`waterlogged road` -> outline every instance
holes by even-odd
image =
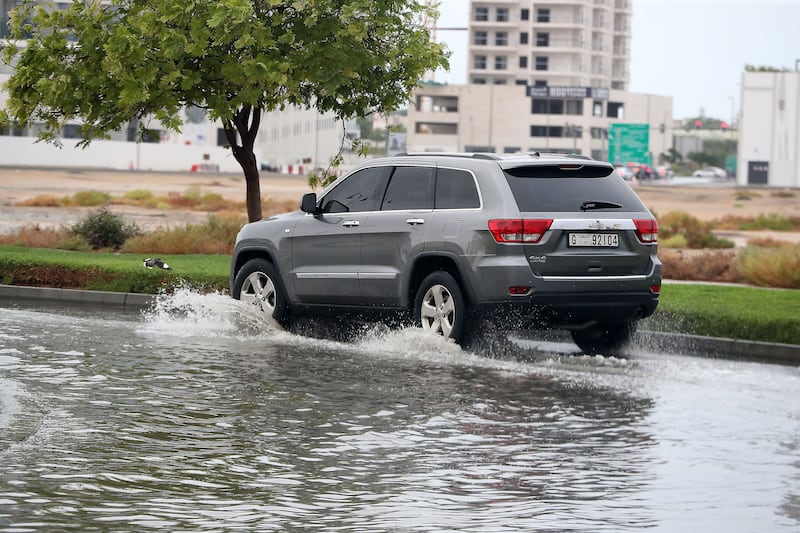
[[[4,304],[0,311],[0,531],[256,530],[261,531],[627,531],[799,531],[800,522],[800,368],[642,353],[628,359],[576,356],[568,344],[526,345],[525,358],[492,358],[466,353],[414,330],[367,332],[361,340],[345,344],[290,335],[255,321],[239,303],[222,296],[181,293],[163,301],[148,315],[99,309]]]

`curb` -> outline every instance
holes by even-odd
[[[24,286],[0,285],[0,299],[22,299],[56,301],[74,303],[83,303],[99,305],[107,305],[142,308],[150,306],[155,300],[155,295],[145,294],[112,292],[106,291],[92,291],[69,289]]]
[[[634,345],[647,350],[660,350],[666,353],[693,356],[704,356],[782,364],[800,365],[800,345],[774,343],[661,332],[639,330],[633,338]],[[5,285],[0,285],[0,299],[23,299],[43,301],[55,301],[67,303],[83,303],[97,305],[110,305],[123,307],[142,308],[148,307],[155,302],[157,296],[149,294],[127,293]],[[553,338],[567,342],[572,342],[568,335],[557,335]]]

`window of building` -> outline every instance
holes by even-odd
[[[547,137],[547,126],[543,126],[532,125],[530,128],[530,137]]]
[[[535,70],[542,71],[548,70],[548,65],[549,61],[548,57],[544,56],[537,56],[535,60]]]
[[[478,21],[489,21],[489,13],[487,7],[476,7],[475,9],[474,16],[473,20]]]
[[[509,20],[509,9],[507,8],[497,8],[496,13],[496,21],[499,22],[508,22]]]
[[[488,45],[488,35],[486,31],[475,31],[473,38],[473,44],[478,45]]]
[[[495,70],[506,70],[507,68],[507,58],[504,56],[496,56],[494,62],[494,66]]]
[[[548,126],[547,136],[549,137],[560,138],[565,136],[565,128],[561,126]]]
[[[550,8],[541,8],[537,10],[537,17],[536,21],[542,23],[546,23],[550,22]]]
[[[603,115],[603,106],[602,101],[595,100],[594,102],[593,100],[593,113],[592,113],[594,117],[602,117]]]
[[[527,84],[527,80],[525,79],[518,79],[515,81],[515,85],[519,85],[526,86]]]
[[[504,147],[503,152],[506,153],[510,154],[517,153],[521,152],[521,147],[515,146],[511,146],[513,147]]]
[[[495,45],[498,46],[507,46],[508,44],[508,33],[506,32],[496,32],[495,35]]]
[[[573,100],[566,100],[566,115],[583,115],[583,100],[577,99]]]
[[[606,138],[608,137],[607,133],[607,129],[603,128],[596,127],[592,127],[590,130],[591,138],[594,139],[601,139]]]
[[[480,70],[486,69],[487,63],[487,57],[484,55],[475,55],[473,61],[473,68]]]
[[[528,44],[529,39],[529,35],[528,32],[521,32],[520,35],[520,44]]]
[[[520,12],[520,20],[525,21],[529,20],[530,13],[530,9],[526,8],[522,8]]]
[[[62,137],[66,139],[77,139],[81,138],[80,131],[80,125],[74,124],[65,124],[62,129]]]
[[[537,87],[547,87],[547,81],[545,80],[535,80],[534,82],[534,86]]]
[[[564,100],[560,99],[549,99],[548,114],[564,114]]]
[[[495,79],[494,80],[494,85],[505,85],[507,84],[507,80],[504,78],[497,78]]]
[[[539,47],[548,47],[549,45],[549,33],[547,33],[537,32],[536,37],[536,46]]]
[[[548,114],[548,99],[544,98],[532,98],[532,102],[531,111],[532,114]]]
[[[522,69],[527,69],[528,67],[528,57],[526,56],[519,56],[519,68]]]
[[[434,207],[437,209],[457,209],[476,208],[480,207],[480,202],[478,193],[474,178],[470,173],[459,170],[442,168],[437,171],[435,191],[435,202]]]
[[[486,84],[486,79],[484,78],[479,77],[475,77],[472,79],[472,83],[475,84]]]
[[[607,105],[607,117],[612,118],[617,118],[621,119],[624,118],[624,104],[620,102],[611,102],[609,101]]]
[[[564,136],[570,138],[582,138],[583,134],[583,130],[582,126],[574,125],[568,125],[564,130]]]

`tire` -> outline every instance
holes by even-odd
[[[636,330],[636,326],[635,322],[625,322],[623,323],[600,324],[584,329],[571,331],[571,335],[576,345],[585,353],[591,355],[601,354],[606,355],[610,355],[616,353],[628,343],[632,335]]]
[[[467,315],[467,306],[460,286],[450,274],[444,271],[437,271],[428,275],[421,283],[417,291],[414,304],[414,322],[424,330],[441,335],[460,344],[463,339]]]
[[[235,277],[232,292],[233,298],[252,304],[258,311],[273,319],[281,325],[286,325],[288,318],[288,304],[285,291],[279,275],[273,264],[264,259],[252,259],[244,264]]]

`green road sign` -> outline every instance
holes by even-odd
[[[608,137],[609,155],[609,162],[622,164],[630,162],[650,164],[649,138],[650,124],[639,124],[611,123]]]

